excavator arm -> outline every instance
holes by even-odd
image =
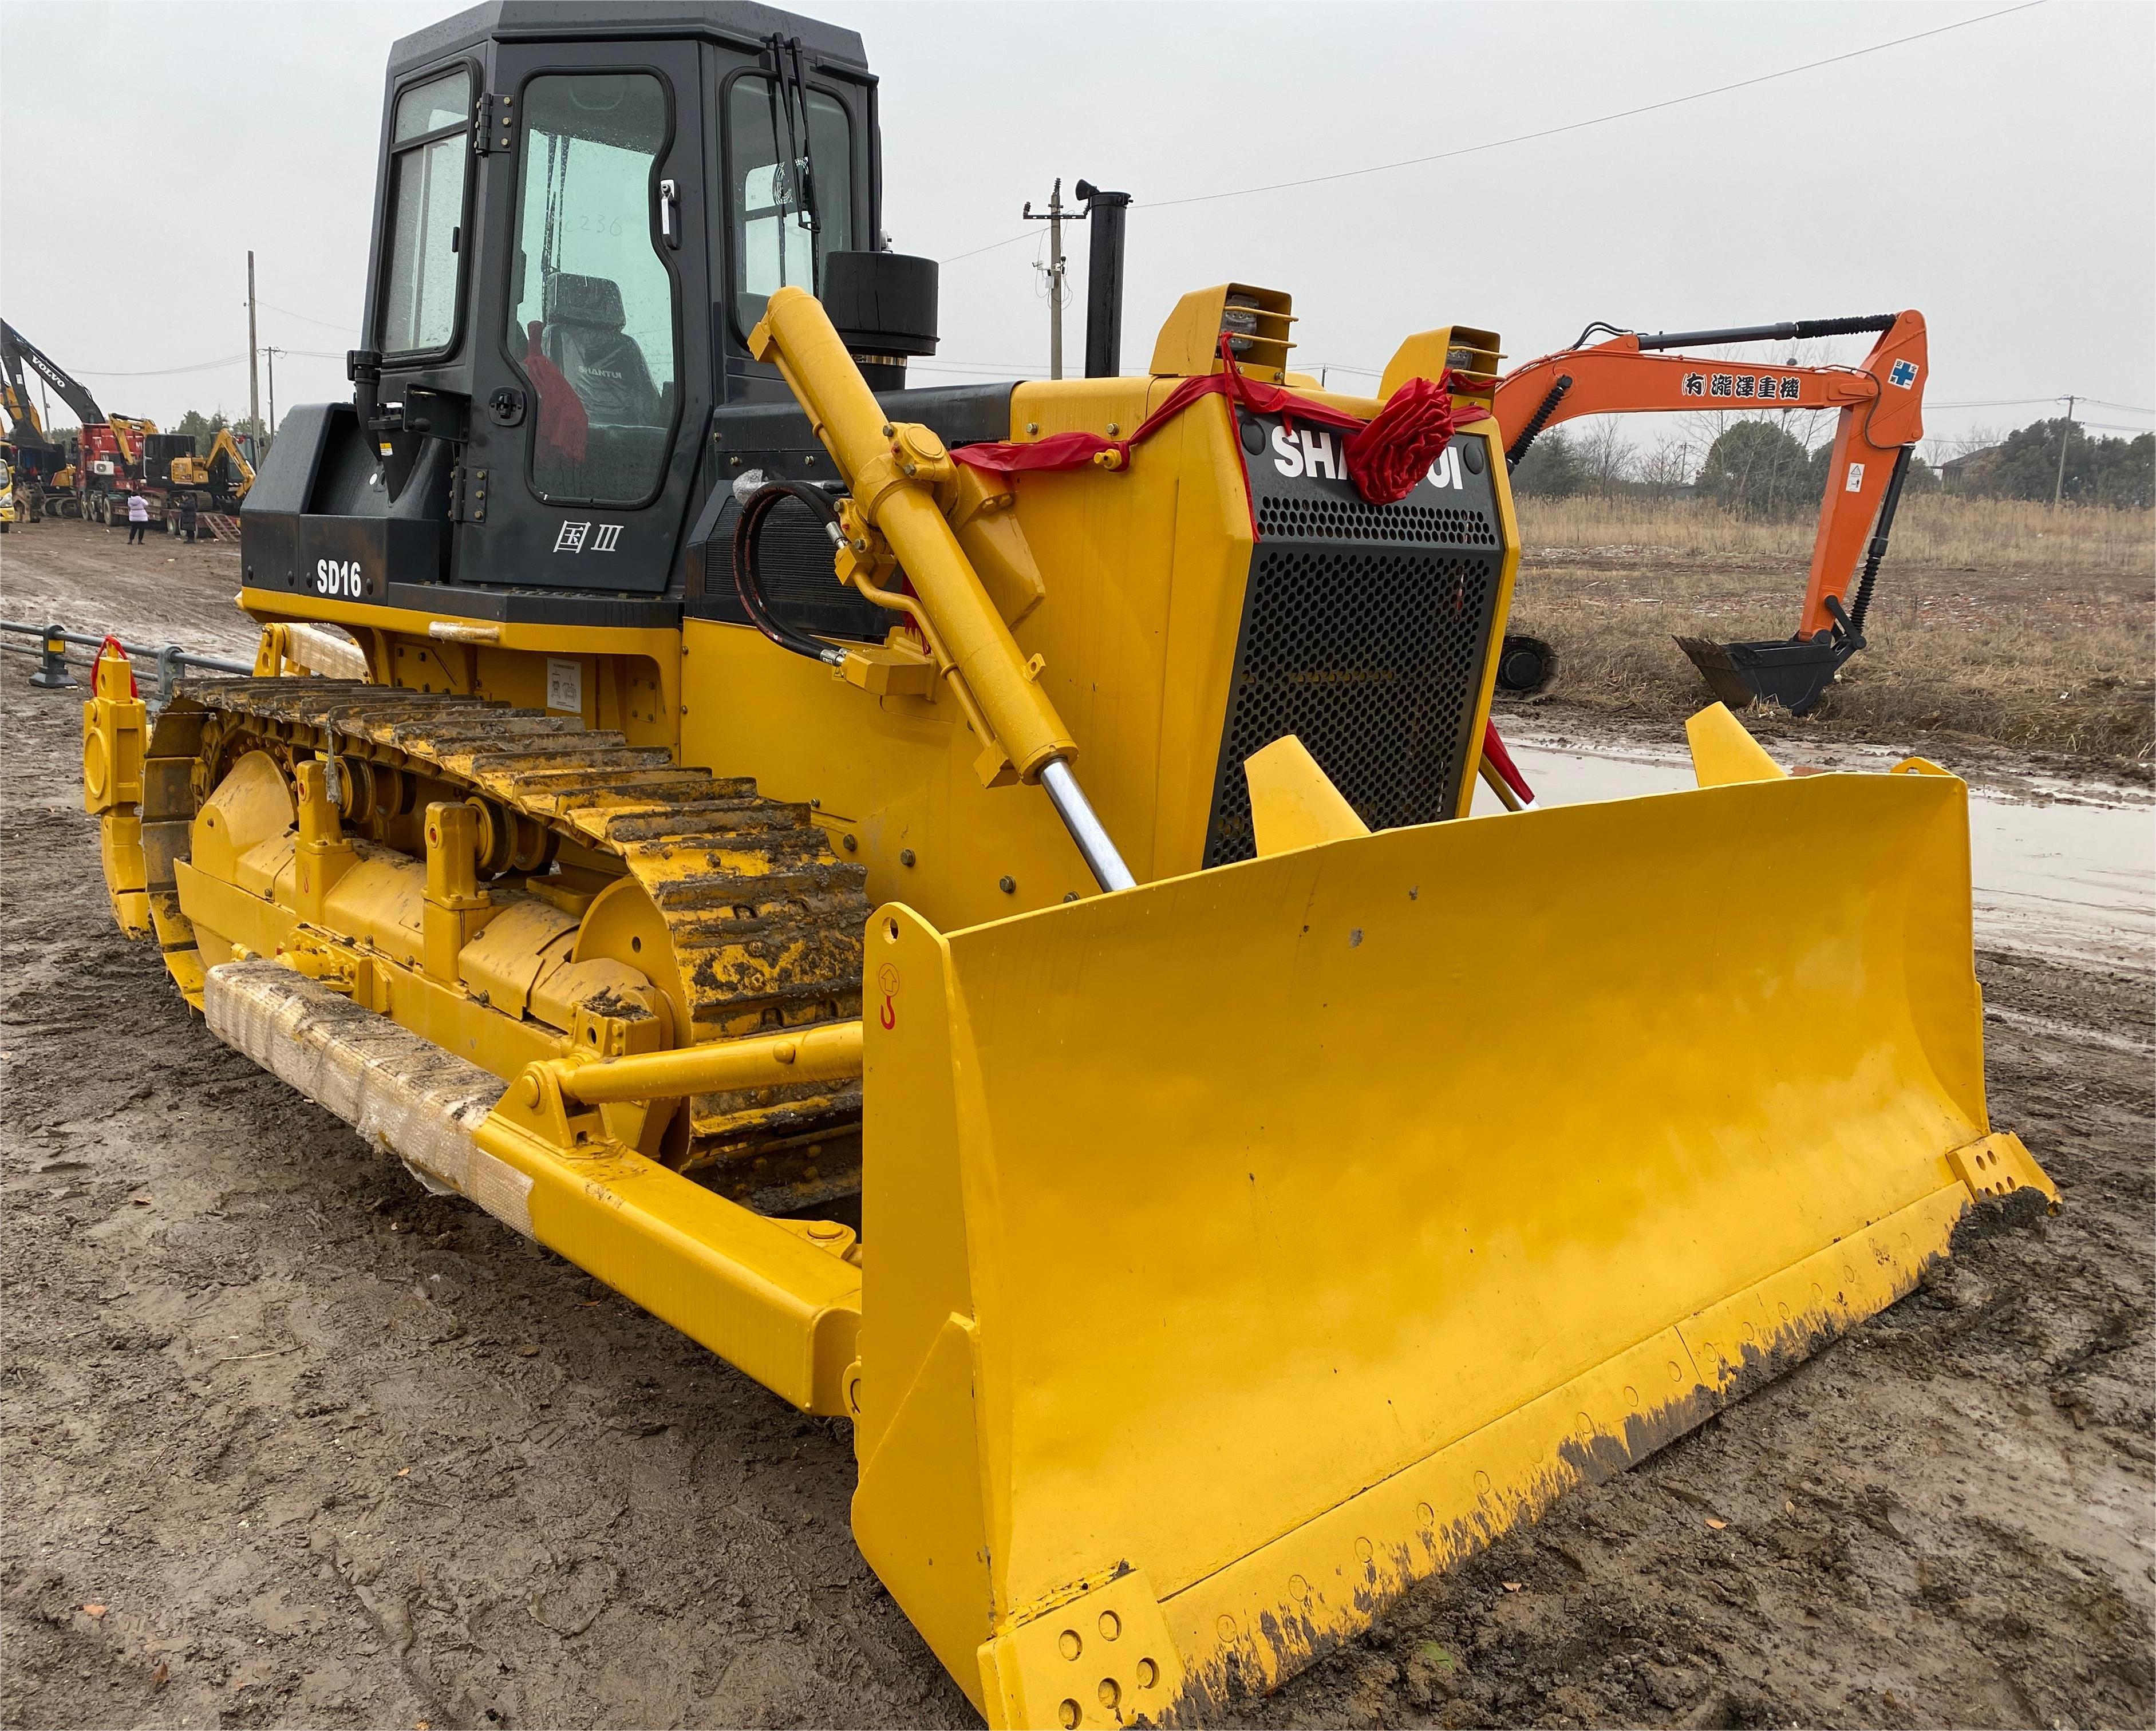
[[[115,415],[106,419],[115,437],[121,455],[131,469],[138,467],[141,460],[144,439],[157,434],[159,430],[153,420]]]
[[[235,500],[243,499],[255,480],[257,472],[239,443],[228,428],[220,429],[203,463],[210,478],[222,493],[228,493]],[[228,471],[220,474],[220,459],[229,465]]]
[[[241,441],[227,428],[219,428],[208,453],[201,456],[175,458],[171,465],[171,478],[176,486],[209,488],[216,509],[234,509],[245,497],[255,480],[255,470]]]
[[[1547,428],[1578,417],[1616,413],[1838,409],[1839,415],[1803,607],[1795,634],[1785,642],[1724,645],[1679,639],[1722,700],[1735,705],[1770,699],[1799,714],[1812,706],[1847,656],[1862,646],[1862,623],[1913,447],[1922,435],[1922,402],[1928,371],[1926,326],[1919,312],[1650,335],[1618,331],[1599,344],[1563,350],[1517,367],[1498,383],[1495,408],[1512,467]],[[1748,365],[1672,352],[1680,349],[1756,342],[1792,341],[1866,331],[1880,333],[1872,351],[1857,367]]]
[[[0,321],[0,378],[5,380],[7,410],[12,421],[12,435],[18,446],[59,449],[45,433],[32,407],[23,367],[36,372],[78,417],[78,424],[85,429],[105,421],[107,417],[89,391],[4,321]]]

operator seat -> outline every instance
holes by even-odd
[[[592,427],[664,427],[668,418],[640,346],[624,331],[625,320],[619,286],[608,278],[557,271],[547,275],[543,282],[542,351],[560,370],[583,404]]]

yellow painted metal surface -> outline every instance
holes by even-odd
[[[1207,400],[1178,416],[1145,444],[1127,473],[1080,470],[1024,475],[1014,511],[1051,598],[1019,617],[1011,632],[1023,656],[1044,660],[1038,682],[1077,741],[1086,794],[1141,881],[1196,870],[1204,851],[1252,546],[1241,452],[1222,403]],[[1094,893],[1091,876],[1045,800],[981,786],[973,768],[979,747],[952,697],[875,696],[741,626],[691,618],[683,626],[683,761],[752,775],[771,797],[819,802],[816,813],[846,857],[867,865],[870,900],[901,899],[947,927],[975,923]],[[1022,383],[1013,395],[1013,437],[1133,429],[1178,381],[1125,378]]]
[[[1687,741],[1698,786],[1707,788],[1782,778],[1785,773],[1727,706],[1718,702],[1693,714],[1686,722]]]
[[[752,1213],[640,1155],[601,1142],[562,1115],[558,1092],[533,1102],[515,1088],[475,1132],[478,1148],[530,1178],[529,1215],[533,1236],[803,1410],[835,1415],[845,1414],[844,1376],[855,1356],[860,1270],[844,1256],[854,1235],[835,1224],[781,1222]]]
[[[618,729],[634,746],[671,745],[677,740],[682,701],[680,633],[672,630],[521,624],[484,624],[485,640],[456,640],[432,635],[444,623],[431,614],[367,603],[245,586],[238,598],[241,608],[259,622],[313,621],[343,625],[361,644],[372,678],[385,685],[474,694],[539,710],[547,707],[549,660],[572,660],[578,667],[584,706],[580,717],[589,727]]]
[[[678,1098],[694,1094],[774,1085],[796,1080],[837,1080],[859,1076],[861,1070],[861,1026],[857,1020],[819,1025],[798,1034],[783,1033],[695,1045],[594,1064],[562,1067],[557,1081],[565,1095],[588,1104]]]
[[[1369,830],[1298,739],[1290,735],[1255,752],[1244,765],[1249,783],[1256,853],[1265,856],[1310,845],[1370,834]]]
[[[860,517],[887,537],[923,607],[935,639],[946,646],[952,672],[977,706],[988,736],[978,742],[1029,783],[1051,759],[1074,758],[1075,743],[966,557],[936,497],[936,485],[955,486],[956,470],[939,437],[925,425],[890,423],[820,303],[801,288],[774,290],[747,343],[752,355],[776,362],[846,480]]]
[[[973,1651],[1125,1564],[1147,1571],[1199,1701],[1290,1672],[1416,1577],[1442,1567],[1579,1479],[1614,1469],[1689,1426],[1768,1369],[1906,1291],[1974,1198],[1953,1155],[1986,1137],[1979,999],[1971,967],[1965,789],[1951,778],[1830,775],[1483,819],[1342,840],[947,935],[900,907],[871,920],[867,1050],[866,1239],[856,1526],[865,1554],[962,1682]],[[927,1564],[901,1505],[919,1474],[885,1471],[886,1451],[979,1489],[978,1552]],[[1655,943],[1640,941],[1640,907],[1671,911]]]
[[[1144,1569],[1125,1572],[1044,1610],[1042,1613],[981,1646],[979,1701],[992,1726],[1071,1728],[1070,1731],[1102,1731],[1139,1723],[1157,1723],[1183,1693],[1187,1680],[1175,1636]]]

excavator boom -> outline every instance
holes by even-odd
[[[1863,624],[1912,454],[1922,433],[1922,404],[1928,370],[1925,321],[1917,311],[1898,314],[1648,335],[1619,331],[1600,343],[1561,351],[1516,367],[1500,382],[1495,406],[1510,465],[1516,468],[1542,431],[1578,417],[1635,413],[1779,413],[1798,409],[1839,411],[1806,588],[1796,630],[1788,640],[1727,645],[1679,638],[1718,698],[1737,707],[1766,700],[1799,714],[1813,706],[1848,657],[1863,647]],[[1743,363],[1671,352],[1683,349],[1811,338],[1876,331],[1873,350],[1856,367]]]
[[[70,508],[79,513],[105,506],[111,482],[140,469],[144,439],[158,432],[155,422],[106,413],[90,391],[4,321],[0,321],[0,404],[8,414],[14,442],[27,453],[34,453],[40,483],[71,487],[76,496]],[[25,369],[40,378],[77,416],[76,453],[74,459],[48,435],[31,402]]]

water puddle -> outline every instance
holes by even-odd
[[[2061,783],[2054,799],[2028,799],[1975,785],[1971,790],[1969,818],[1978,943],[1987,948],[2017,949],[2066,960],[2156,971],[2156,805],[2125,797],[2095,800]],[[1543,803],[1558,804],[1614,799],[1689,788],[1695,785],[1689,759],[1680,747],[1666,753],[1625,745],[1598,749],[1507,740],[1526,778]],[[1850,767],[1882,771],[1896,760],[1893,753],[1856,754]],[[1500,809],[1486,788],[1477,787],[1476,813]]]

